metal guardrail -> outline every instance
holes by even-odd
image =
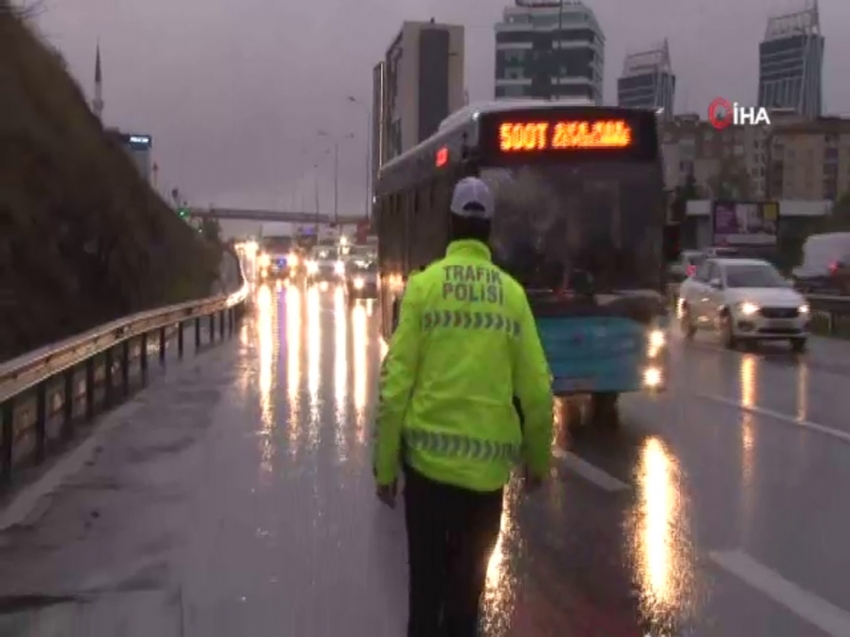
[[[146,311],[116,320],[79,335],[0,364],[0,487],[10,482],[14,468],[23,465],[40,464],[45,460],[48,444],[56,441],[48,439],[48,422],[61,413],[60,439],[67,440],[73,434],[74,426],[80,415],[89,422],[95,417],[98,395],[105,410],[114,404],[118,388],[124,398],[131,392],[131,367],[137,360],[143,383],[147,376],[152,334],[158,339],[157,347],[160,364],[165,365],[168,342],[176,336],[178,356],[183,358],[186,326],[193,322],[196,351],[202,347],[203,322],[208,321],[207,337],[210,343],[232,333],[244,313],[249,290],[247,280],[237,292]],[[28,450],[18,453],[17,444],[31,438]],[[77,401],[84,402],[83,414],[76,414]],[[120,387],[116,387],[116,366],[121,375]]]
[[[825,329],[829,335],[838,335],[842,333],[846,334],[850,325],[850,296],[830,295],[806,295],[813,316],[821,316],[825,318],[826,323]]]

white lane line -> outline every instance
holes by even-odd
[[[739,549],[734,551],[714,551],[709,553],[709,558],[723,569],[735,575],[751,586],[787,608],[795,614],[833,637],[850,637],[850,613],[805,590],[785,579],[779,574],[764,566]]]
[[[568,469],[603,489],[610,492],[617,492],[631,489],[629,485],[615,478],[601,469],[572,453],[563,450],[559,448],[554,448],[553,454],[560,462],[564,466]]]
[[[824,434],[846,442],[850,442],[850,433],[813,422],[796,418],[788,414],[756,406],[748,406],[739,401],[717,396],[706,394],[695,394],[700,398],[712,401],[745,411],[753,414],[765,416],[794,426]]]

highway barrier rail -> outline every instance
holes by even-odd
[[[105,411],[130,394],[135,385],[146,383],[150,356],[158,356],[160,365],[165,366],[168,346],[176,342],[177,356],[183,357],[187,330],[194,336],[196,352],[206,342],[214,342],[232,334],[244,313],[249,291],[248,284],[244,282],[239,291],[134,314],[103,325],[84,333],[0,364],[0,491],[10,483],[14,472],[41,465],[50,452],[61,447],[71,439],[78,423],[91,422],[99,411]]]
[[[806,295],[812,314],[815,330],[831,336],[850,336],[850,296],[826,295]]]

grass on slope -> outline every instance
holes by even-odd
[[[122,149],[111,141],[89,109],[83,93],[67,72],[60,55],[47,46],[0,0],[0,231],[0,361],[131,312],[208,295],[217,275],[220,252],[177,218],[144,181]]]

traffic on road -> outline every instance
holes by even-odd
[[[196,363],[168,370],[166,377],[105,418],[123,422],[99,440],[96,454],[19,524],[0,534],[0,594],[9,613],[0,614],[0,634],[43,635],[47,622],[103,627],[97,634],[118,634],[116,626],[127,625],[159,635],[401,635],[405,621],[406,581],[402,512],[381,507],[374,498],[369,444],[383,346],[373,300],[347,304],[344,288],[274,284],[256,288],[254,316],[242,326],[238,339],[203,354]],[[841,389],[850,374],[848,345],[813,339],[807,356],[799,357],[778,346],[754,353],[728,352],[706,334],[686,344],[675,333],[670,342],[670,391],[654,396],[635,394],[624,399],[620,429],[569,428],[557,420],[552,479],[542,493],[530,498],[509,487],[500,540],[490,560],[484,611],[488,635],[790,635],[847,635],[850,628],[845,549],[850,527],[841,487],[850,480],[848,400]]]

